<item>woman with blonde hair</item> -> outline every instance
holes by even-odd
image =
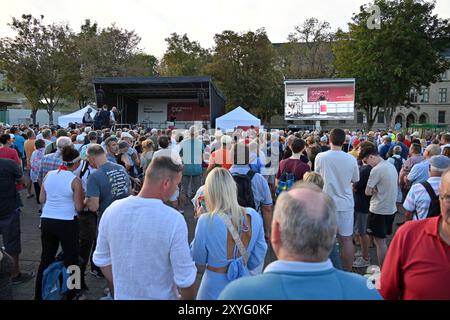
[[[321,189],[322,191],[324,186],[324,181],[322,177],[319,173],[315,172],[306,172],[303,177],[303,181],[298,183],[310,183],[315,185]]]
[[[146,171],[146,170],[150,163],[153,157],[154,152],[154,148],[153,143],[151,140],[147,139],[142,142],[142,148],[143,152],[141,156],[141,169],[142,167],[144,174]]]
[[[197,296],[197,300],[215,300],[228,283],[241,277],[249,275],[249,271],[254,269],[263,263],[268,248],[264,238],[263,222],[261,217],[253,208],[243,208],[238,204],[237,195],[237,186],[231,174],[225,168],[214,168],[206,179],[204,191],[204,205],[207,212],[201,215],[196,226],[195,237],[191,244],[191,250],[194,261],[200,265],[207,265]]]

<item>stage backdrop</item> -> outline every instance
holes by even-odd
[[[317,79],[315,80],[289,80],[285,81],[285,120],[354,120],[355,79]]]
[[[204,120],[209,121],[210,114],[209,111],[209,106],[206,105],[202,107],[199,106],[198,102],[171,102],[167,104],[168,116],[167,120],[172,121],[202,121]]]
[[[210,116],[209,105],[205,103],[204,107],[200,107],[198,101],[193,99],[191,101],[187,100],[155,100],[143,99],[139,100],[138,113],[138,122],[145,122],[162,123],[178,121],[201,121],[205,120],[209,121]]]

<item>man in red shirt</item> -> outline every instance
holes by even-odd
[[[13,160],[14,161],[21,167],[21,161],[16,150],[11,148],[12,143],[12,139],[10,135],[8,134],[4,134],[0,136],[0,145],[1,143],[0,150],[0,158],[9,159]]]
[[[441,215],[437,217],[406,223],[399,228],[391,243],[381,271],[381,286],[380,291],[384,299],[397,300],[450,300],[450,168],[442,176],[439,190]]]

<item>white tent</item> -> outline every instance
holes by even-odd
[[[250,126],[261,127],[261,120],[251,114],[241,107],[240,106],[226,114],[216,119],[216,128],[225,129],[233,129],[239,126]]]
[[[58,123],[61,127],[66,128],[70,122],[75,123],[82,123],[82,119],[87,110],[90,108],[92,109],[91,116],[93,119],[97,112],[95,108],[95,107],[88,105],[82,109],[72,113],[58,117]]]

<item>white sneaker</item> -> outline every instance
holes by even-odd
[[[362,257],[359,257],[354,261],[353,266],[355,268],[364,268],[369,266],[370,264],[370,262]]]

